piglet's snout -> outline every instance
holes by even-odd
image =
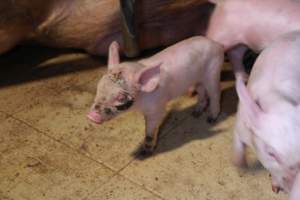
[[[101,117],[101,115],[94,111],[90,111],[92,112],[89,112],[87,116],[88,118],[89,119],[94,122],[98,124],[101,124],[103,121]]]

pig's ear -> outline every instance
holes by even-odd
[[[246,123],[249,128],[257,129],[259,126],[261,120],[260,119],[263,112],[258,104],[254,101],[245,85],[244,81],[241,79],[237,79],[236,82],[236,88],[237,92],[240,102],[241,116],[240,117],[245,120]]]
[[[119,48],[119,44],[115,41],[113,41],[110,45],[109,47],[108,68],[111,69],[115,66],[119,64],[120,63]]]
[[[300,172],[298,172],[296,178],[295,178],[293,186],[289,196],[289,200],[299,200],[300,198],[300,189],[299,191],[300,185]]]
[[[151,92],[155,90],[158,87],[160,79],[161,69],[161,64],[158,64],[158,65],[147,67],[138,72],[135,78],[135,80],[137,87],[140,91],[147,92]]]

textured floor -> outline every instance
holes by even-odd
[[[169,104],[170,114],[162,128],[157,149],[152,157],[146,158],[139,156],[139,148],[144,136],[144,124],[142,116],[138,113],[127,113],[100,126],[90,123],[86,118],[86,114],[93,99],[97,81],[106,70],[104,59],[90,57],[82,53],[26,47],[18,49],[12,53],[0,57],[0,196],[1,200],[117,200],[140,200],[144,199],[161,200],[280,200],[287,199],[285,194],[272,194],[269,175],[256,161],[254,156],[249,152],[250,169],[239,170],[231,164],[232,129],[234,124],[237,101],[230,72],[224,71],[222,85],[223,90],[222,113],[219,122],[212,126],[205,123],[205,115],[195,120],[190,114],[196,99],[185,97],[180,98]]]

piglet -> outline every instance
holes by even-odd
[[[290,33],[280,37],[260,54],[256,62],[250,75],[247,89],[242,78],[239,77],[236,83],[236,87],[240,102],[237,115],[237,120],[234,132],[234,161],[236,165],[241,166],[246,165],[245,152],[246,145],[251,147],[256,153],[258,158],[266,169],[271,173],[272,179],[272,189],[276,192],[282,190],[290,194],[290,200],[300,200],[300,97],[300,31]]]
[[[242,60],[245,52],[249,48],[258,53],[260,52],[280,36],[289,32],[299,30],[300,28],[300,0],[208,0],[216,5],[215,9],[210,19],[206,36],[211,39],[223,45],[227,53],[235,71],[239,73],[235,75],[240,75],[245,79],[247,76],[244,71]]]
[[[114,117],[119,114],[130,109],[136,109],[142,112],[144,116],[146,125],[146,133],[143,148],[143,153],[151,153],[156,145],[159,128],[165,114],[165,106],[168,101],[186,93],[191,86],[195,85],[199,96],[199,100],[196,106],[194,114],[199,115],[208,104],[206,96],[209,100],[209,108],[208,121],[212,122],[217,119],[220,109],[220,72],[224,57],[223,49],[220,45],[201,36],[197,36],[185,40],[178,43],[149,58],[141,60],[137,62],[128,62],[120,63],[118,48],[118,43],[114,42],[110,45],[109,52],[108,69],[108,73],[104,75],[98,83],[96,96],[90,112],[88,118],[99,124]]]

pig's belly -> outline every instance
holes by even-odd
[[[173,76],[171,83],[172,83],[171,86],[172,96],[175,97],[183,95],[187,93],[189,89],[199,83],[203,83],[202,82],[201,78],[202,76],[200,72],[196,70],[191,73],[184,73],[184,71],[176,76]]]

